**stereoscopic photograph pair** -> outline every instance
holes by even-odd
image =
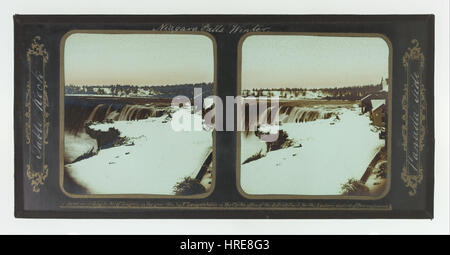
[[[15,16],[15,97],[16,217],[85,218],[396,218],[433,218],[433,156],[434,132],[433,97],[434,19],[432,15],[396,16],[91,16]]]

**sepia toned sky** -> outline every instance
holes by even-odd
[[[382,77],[388,79],[389,57],[389,46],[381,37],[342,37],[320,36],[290,35],[251,35],[244,40],[242,48],[242,62],[241,85],[242,89],[295,87],[302,88],[324,88],[375,84],[379,84]]]
[[[174,34],[110,34],[76,33],[68,37],[65,44],[64,61],[65,84],[82,85],[104,85],[119,84],[142,85],[156,85],[213,82],[214,78],[214,49],[212,40],[206,36],[202,35]]]

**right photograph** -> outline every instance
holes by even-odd
[[[260,198],[315,196],[323,198],[342,198],[377,199],[383,197],[389,189],[390,182],[389,149],[389,115],[391,76],[391,45],[388,39],[378,34],[248,34],[240,42],[239,84],[238,88],[245,107],[265,99],[272,100],[278,99],[277,108],[257,109],[258,123],[276,109],[279,113],[275,123],[279,137],[274,141],[267,141],[261,137],[269,126],[258,124],[256,130],[248,127],[249,120],[245,122],[245,128],[240,134],[238,149],[238,185],[245,196]]]

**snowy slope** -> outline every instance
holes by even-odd
[[[384,140],[379,139],[378,134],[370,124],[369,114],[359,115],[360,111],[355,105],[352,109],[343,108],[335,109],[339,114],[339,120],[334,117],[327,119],[320,119],[311,122],[297,123],[284,123],[280,128],[286,131],[291,139],[294,139],[296,146],[269,152],[265,157],[248,163],[241,166],[241,185],[244,191],[249,194],[284,194],[307,195],[340,195],[341,184],[345,183],[350,178],[360,178],[380,147],[384,145]],[[260,147],[247,139],[242,139],[242,152],[249,148],[260,148]],[[248,156],[252,152],[244,152],[243,155]]]
[[[167,114],[161,117],[135,121],[117,121],[113,123],[91,125],[92,129],[107,130],[110,126],[120,130],[122,136],[129,137],[135,145],[131,146],[124,145],[102,150],[97,155],[66,166],[68,172],[76,182],[87,188],[91,194],[173,194],[172,189],[175,184],[187,176],[195,177],[205,159],[208,155],[212,146],[212,133],[207,131],[177,132],[172,130],[170,121],[166,121]]]

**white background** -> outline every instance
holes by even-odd
[[[0,234],[440,234],[449,234],[449,0],[411,0],[399,1],[385,0],[367,1],[355,0],[337,1],[333,0],[321,1],[258,1],[228,0],[219,2],[208,0],[148,1],[88,0],[66,1],[37,0],[31,1],[2,1],[0,12],[1,42],[0,49],[0,87],[1,121],[0,182]],[[13,161],[13,90],[13,14],[435,14],[436,33],[435,44],[435,124],[436,151],[435,162],[435,218],[431,220],[122,220],[103,220],[15,219],[13,213],[14,208]]]

